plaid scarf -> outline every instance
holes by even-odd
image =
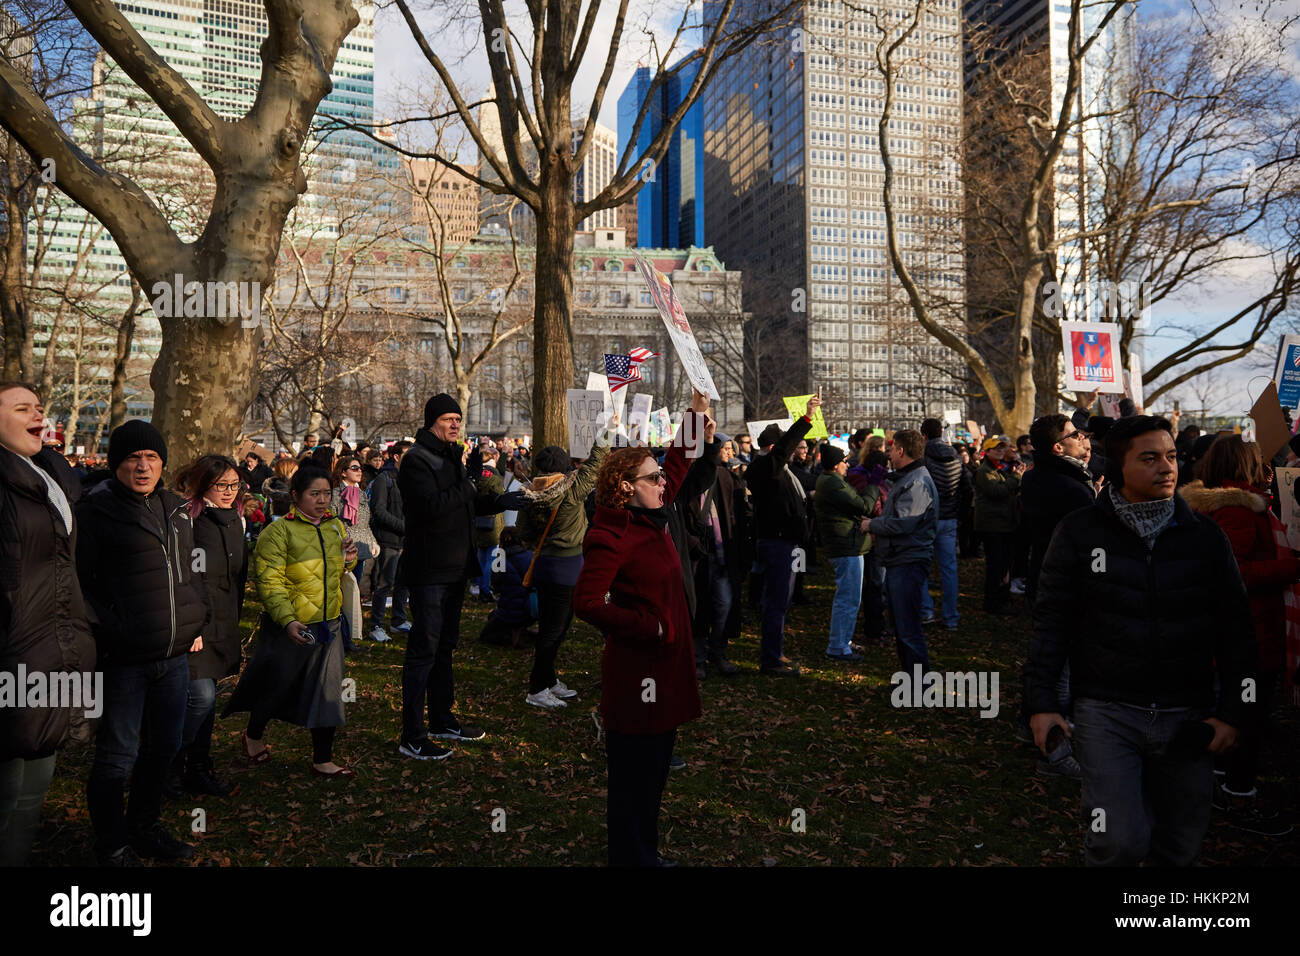
[[[1149,550],[1153,549],[1156,538],[1172,519],[1175,506],[1173,498],[1155,501],[1131,503],[1112,485],[1109,490],[1110,498],[1117,516],[1124,524],[1144,541]]]

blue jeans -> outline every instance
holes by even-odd
[[[886,590],[895,631],[897,650],[902,670],[910,675],[915,664],[921,664],[923,673],[930,670],[928,655],[920,614],[921,590],[929,569],[929,561],[908,563],[886,568]]]
[[[192,757],[205,758],[210,754],[211,738],[214,724],[216,693],[216,681],[210,677],[190,681],[188,686],[186,711],[182,736],[182,745]]]
[[[38,825],[41,806],[55,769],[56,753],[33,759],[16,758],[0,762],[0,867],[26,866]]]
[[[763,581],[761,604],[762,618],[760,664],[761,668],[774,668],[780,666],[780,659],[783,655],[783,639],[785,619],[793,592],[794,578],[792,562],[795,545],[791,542],[779,539],[757,539],[757,559],[762,569]]]
[[[1085,862],[1093,866],[1135,866],[1140,864],[1190,867],[1198,856],[1211,816],[1213,758],[1207,751],[1192,757],[1168,754],[1168,747],[1182,722],[1205,718],[1206,711],[1187,707],[1159,709],[1084,698],[1075,700],[1074,752],[1082,768],[1082,809],[1086,827]],[[1097,826],[1098,810],[1104,811],[1104,829]]]
[[[480,572],[478,583],[481,597],[491,594],[491,574],[493,558],[496,546],[489,548],[477,548],[477,555]]]
[[[104,705],[97,735],[95,753],[87,788],[87,802],[100,853],[111,853],[129,844],[131,834],[146,830],[159,820],[164,782],[172,762],[180,748],[188,696],[189,678],[187,658],[183,653],[166,660],[134,664],[107,664],[104,668]],[[129,780],[130,804],[125,797]]]
[[[832,605],[828,648],[826,653],[834,655],[847,654],[850,649],[849,644],[855,630],[862,595],[864,563],[862,555],[857,556],[828,558],[835,575],[836,588]]]
[[[697,608],[695,632],[695,658],[697,665],[704,665],[709,658],[718,659],[726,658],[727,626],[733,603],[733,591],[724,552],[711,551],[703,559],[708,585],[708,606]]]
[[[949,627],[956,627],[959,621],[957,599],[958,587],[957,540],[957,518],[938,520],[935,542],[935,554],[939,568],[942,598],[943,623]],[[921,617],[931,617],[935,611],[929,582],[924,582],[922,588]]]
[[[399,547],[383,546],[376,561],[378,569],[378,582],[372,593],[371,618],[371,626],[382,626],[386,613],[388,596],[392,595],[391,623],[394,627],[406,621],[407,588],[394,586],[401,551]]]

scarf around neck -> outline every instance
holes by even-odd
[[[351,525],[356,523],[359,511],[360,491],[359,485],[349,485],[345,483],[342,487],[340,495],[342,503],[342,517],[347,524]]]
[[[632,513],[642,515],[661,531],[666,529],[668,521],[668,511],[666,506],[662,506],[653,509],[632,505],[626,505],[627,510]]]
[[[1116,515],[1125,525],[1142,539],[1149,550],[1153,549],[1156,538],[1171,521],[1174,513],[1175,503],[1173,498],[1147,502],[1130,503],[1113,485],[1109,487],[1109,493]]]

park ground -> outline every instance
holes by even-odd
[[[982,718],[978,709],[913,709],[892,707],[890,677],[899,668],[894,651],[868,646],[864,662],[844,665],[823,657],[834,582],[824,562],[806,577],[807,604],[791,608],[786,653],[804,669],[798,680],[759,676],[757,614],[747,611],[745,631],[730,653],[746,672],[730,679],[711,676],[702,683],[703,717],[681,729],[677,751],[688,763],[669,777],[660,824],[661,852],[685,865],[1080,866],[1083,837],[1077,781],[1036,775],[1034,752],[1015,740],[1021,669],[1028,643],[1029,615],[1020,597],[1015,618],[990,618],[981,613],[982,560],[961,561],[960,631],[926,628],[933,668],[943,671],[987,671],[999,674],[1000,710],[995,718]],[[195,864],[209,866],[602,865],[605,857],[605,779],[603,746],[593,712],[597,706],[601,641],[595,630],[577,620],[560,654],[560,677],[580,694],[564,711],[548,712],[524,704],[531,652],[484,645],[475,640],[489,607],[469,601],[457,656],[457,708],[462,720],[487,730],[486,740],[456,745],[449,760],[419,763],[397,754],[404,639],[379,646],[368,641],[347,662],[358,694],[336,743],[336,758],[358,770],[354,781],[326,780],[310,775],[310,736],[300,728],[272,722],[265,739],[275,747],[271,763],[253,768],[241,757],[241,716],[219,720],[213,745],[217,770],[238,786],[228,798],[196,797],[164,804],[164,824],[197,845]],[[38,865],[92,865],[93,837],[84,795],[92,748],[83,747],[61,754],[31,862]],[[1260,782],[1262,800],[1293,817],[1300,800],[1300,714],[1279,707]],[[1300,830],[1274,840],[1232,828],[1216,812],[1202,858],[1210,866],[1300,864]],[[252,592],[245,610],[245,634],[252,634],[258,611]],[[207,832],[192,832],[201,815]]]

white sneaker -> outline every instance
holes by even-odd
[[[561,681],[558,680],[549,690],[552,695],[558,699],[570,699],[577,696],[577,692],[569,688]]]
[[[411,622],[407,621],[403,621],[402,623],[393,627],[393,630],[408,634],[412,627]]]
[[[370,638],[377,643],[390,642],[391,638],[382,626],[376,625],[372,630],[370,634]]]
[[[556,697],[549,688],[535,694],[528,694],[526,698],[527,703],[547,709],[555,709],[567,706],[565,702]]]
[[[471,596],[478,596],[480,592],[478,584],[469,584],[469,592]]]
[[[1010,584],[1010,593],[1017,595],[1022,595],[1026,593],[1026,587],[1024,579],[1019,578],[1011,580]]]

